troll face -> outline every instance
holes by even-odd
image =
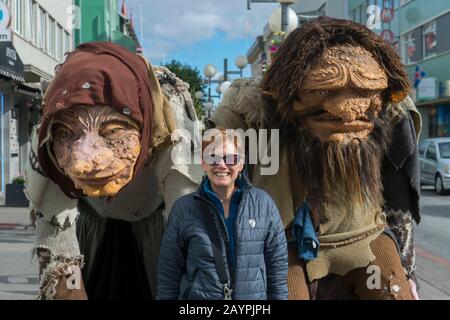
[[[84,106],[77,106],[58,113],[55,117],[52,124],[53,150],[56,162],[60,170],[73,181],[76,189],[82,190],[84,194],[90,197],[112,196],[129,183],[133,176],[134,167],[141,151],[139,126],[129,116],[119,113],[107,106],[88,107]]]
[[[311,68],[305,77],[298,92],[298,99],[294,101],[292,108],[299,120],[300,126],[317,138],[322,142],[331,141],[349,142],[354,139],[366,139],[374,128],[374,121],[378,116],[382,108],[382,93],[388,86],[387,75],[370,53],[362,47],[346,44],[327,48],[323,55]]]

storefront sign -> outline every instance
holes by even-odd
[[[393,32],[390,30],[389,29],[385,29],[380,33],[380,37],[386,42],[390,44],[392,44],[394,41],[395,36]]]
[[[383,8],[381,12],[381,21],[384,23],[389,23],[393,20],[394,16],[394,9],[392,8]]]
[[[6,77],[13,79],[17,81],[24,82],[24,66],[22,61],[14,47],[11,42],[0,42],[0,74]]]
[[[9,28],[11,20],[10,12],[8,6],[2,1],[0,1],[0,42],[7,41],[11,41],[11,30],[9,30]]]
[[[425,78],[423,79],[418,87],[418,99],[419,101],[430,100],[434,100],[438,98],[439,90],[439,88],[437,84],[436,78],[430,78]]]

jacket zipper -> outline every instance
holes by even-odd
[[[228,272],[231,288],[234,288],[236,267],[233,273],[231,270],[229,247],[229,238],[224,219],[221,214],[212,202],[205,198],[199,195],[196,196],[202,201],[204,201],[213,208],[220,218],[221,226],[222,230],[221,232],[222,236],[225,236],[226,254],[227,260]],[[251,186],[243,189],[242,198],[238,208],[238,211],[235,223],[235,239],[237,240],[237,227],[239,223],[242,219],[241,211],[245,200],[248,195],[248,192]],[[238,241],[236,240],[235,254],[237,251],[237,245]]]

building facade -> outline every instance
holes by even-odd
[[[347,19],[348,10],[347,5],[348,0],[318,0],[314,1],[304,0],[299,0],[290,6],[297,14],[299,25],[309,20],[317,17],[326,15],[332,17],[343,19]],[[247,58],[250,64],[252,77],[257,78],[261,78],[263,73],[264,63],[270,64],[271,57],[270,48],[272,45],[272,41],[276,39],[276,35],[271,30],[268,23],[264,26],[263,34],[257,37],[247,53]]]
[[[74,4],[79,8],[79,19],[77,22],[79,26],[76,30],[74,35],[75,41],[75,45],[85,42],[100,41],[112,42],[123,46],[134,52],[140,51],[141,49],[134,29],[132,16],[127,13],[125,0],[122,0],[119,11],[119,0],[74,0]]]
[[[414,81],[417,67],[426,72],[426,76],[411,94],[422,116],[423,124],[420,140],[430,137],[437,137],[450,136],[450,38],[448,34],[450,27],[450,1],[446,0],[377,0],[349,0],[349,16],[352,20],[370,26],[395,48],[401,57],[408,71],[411,81]],[[371,18],[375,12],[371,10],[373,5],[380,7],[378,24]]]
[[[72,0],[0,0],[0,105],[1,111],[0,128],[0,153],[1,157],[0,172],[0,199],[3,199],[6,185],[16,177],[23,175],[30,148],[30,135],[32,127],[38,122],[40,114],[41,95],[40,86],[41,80],[51,80],[56,66],[64,61],[64,54],[73,49],[73,40],[70,22],[72,18],[71,13]]]

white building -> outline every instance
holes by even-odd
[[[298,0],[289,7],[297,13],[299,21],[299,25],[317,16],[328,16],[341,19],[348,19],[348,0]],[[262,66],[261,62],[264,60],[270,60],[269,48],[270,48],[272,39],[274,39],[274,35],[267,22],[264,28],[263,34],[257,37],[251,47],[248,51],[247,54],[248,61],[251,66],[252,77],[257,78],[261,78],[262,74]]]
[[[0,38],[0,97],[1,117],[0,126],[1,130],[0,149],[1,160],[0,169],[0,197],[4,196],[6,184],[10,183],[15,177],[23,174],[30,147],[29,139],[32,126],[38,122],[41,100],[40,83],[42,79],[49,80],[53,77],[55,68],[59,64],[63,62],[66,52],[72,51],[73,41],[71,26],[73,20],[72,15],[72,0],[0,0],[6,5],[10,18],[9,28],[11,35],[10,41],[3,41],[7,38]],[[7,17],[7,12],[1,12],[0,17],[0,26],[3,26],[1,20]]]

